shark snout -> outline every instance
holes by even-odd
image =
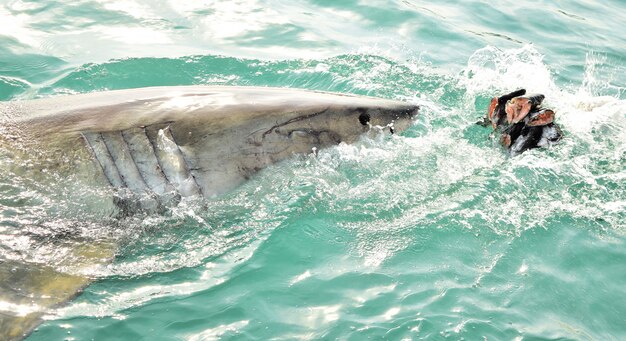
[[[393,108],[381,110],[381,120],[376,125],[387,127],[389,128],[389,132],[393,134],[401,132],[409,128],[417,115],[419,111],[419,105],[407,104],[397,106]]]
[[[418,114],[420,106],[412,104],[408,104],[405,108],[401,110],[400,118],[402,118],[408,120],[413,120]]]

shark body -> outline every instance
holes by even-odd
[[[150,209],[170,204],[183,197],[198,196],[211,198],[232,190],[266,166],[298,154],[307,153],[343,142],[352,143],[364,134],[375,129],[390,133],[399,132],[407,128],[418,111],[418,106],[408,103],[369,97],[279,88],[201,86],[179,86],[109,91],[32,100],[0,103],[0,151],[9,152],[16,165],[35,177],[43,170],[63,175],[81,173],[98,185],[109,186],[128,195],[135,208]],[[39,324],[42,314],[76,296],[92,280],[79,273],[68,273],[45,264],[20,263],[0,256],[0,339],[21,339]],[[81,263],[108,263],[114,258],[115,247],[104,240],[75,248]]]
[[[229,191],[266,166],[294,155],[344,142],[351,143],[375,125],[392,132],[406,129],[418,110],[417,106],[403,102],[368,97],[278,88],[198,86],[183,87],[160,87],[102,92],[5,104],[0,110],[9,114],[22,139],[22,144],[37,144],[36,150],[43,150],[54,156],[60,153],[71,157],[53,157],[56,163],[66,160],[75,164],[77,158],[95,161],[93,172],[102,174],[110,185],[117,188],[127,188],[136,193],[154,193],[160,196],[172,192],[182,196],[201,195],[209,198]],[[65,165],[62,169],[71,171],[71,166]]]

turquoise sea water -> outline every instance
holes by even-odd
[[[0,174],[0,259],[60,266],[75,240],[114,239],[119,248],[113,263],[88,269],[95,281],[71,302],[50,312],[28,340],[145,340],[282,339],[626,340],[626,132],[626,4],[622,1],[524,1],[427,3],[411,0],[382,1],[268,0],[202,1],[9,1],[0,4],[0,100],[12,100],[158,85],[216,84],[291,87],[361,94],[404,100],[422,105],[421,115],[403,136],[362,140],[354,145],[342,145],[269,167],[241,187],[219,199],[184,203],[165,214],[109,219],[90,204],[72,200],[61,183],[44,184],[13,174]],[[474,124],[483,113],[491,97],[521,87],[546,95],[546,104],[554,109],[566,137],[560,145],[510,158],[489,137],[489,131]]]

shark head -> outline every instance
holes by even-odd
[[[367,97],[287,89],[238,88],[234,98],[226,102],[231,103],[213,114],[199,113],[197,122],[191,126],[181,122],[170,125],[171,135],[189,163],[202,194],[210,196],[225,192],[266,166],[299,154],[305,154],[340,143],[352,143],[365,134],[390,134],[399,133],[408,128],[419,110],[418,106],[403,102]],[[216,120],[215,115],[222,117]]]
[[[250,146],[257,146],[255,153],[263,155],[274,162],[294,154],[309,153],[314,150],[342,143],[352,143],[365,134],[389,134],[400,133],[409,127],[418,110],[418,106],[405,103],[359,97],[349,98],[350,102],[329,104],[325,106],[306,108],[284,113],[278,117],[268,120],[264,118],[254,127],[264,127],[251,133],[247,141]],[[276,122],[269,126],[262,122]]]

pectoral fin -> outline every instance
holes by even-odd
[[[61,263],[53,267],[45,264],[26,263],[13,260],[4,260],[0,262],[0,340],[20,340],[26,337],[41,321],[42,316],[52,309],[65,303],[78,295],[94,278],[85,274],[86,270],[93,266],[106,264],[112,261],[116,249],[114,243],[102,242],[77,245]]]

